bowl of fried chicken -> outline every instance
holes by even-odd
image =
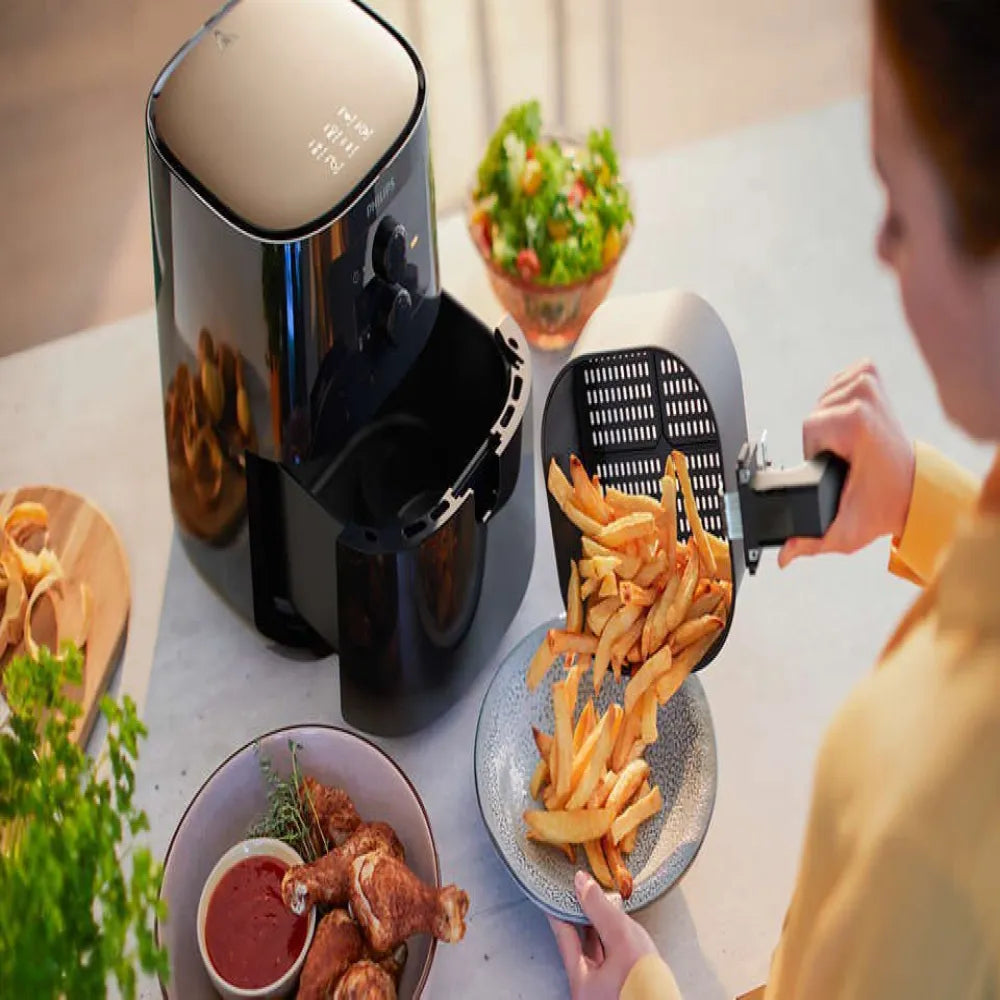
[[[167,852],[161,894],[167,905],[168,917],[156,925],[157,941],[169,951],[169,977],[160,984],[164,997],[197,1000],[228,996],[293,996],[303,1000],[408,1000],[422,995],[438,943],[456,943],[464,937],[469,897],[456,885],[444,885],[428,816],[414,786],[389,757],[362,737],[334,727],[309,725],[274,731],[237,750],[211,774],[182,815]]]

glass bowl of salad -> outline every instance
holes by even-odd
[[[631,236],[633,218],[630,192],[619,175],[617,154],[609,130],[592,130],[586,140],[564,139],[542,134],[539,102],[529,101],[510,109],[491,139],[479,168],[468,206],[468,230],[485,263],[492,288],[505,310],[518,322],[530,343],[541,349],[562,349],[576,340],[589,317],[610,291],[619,263]]]

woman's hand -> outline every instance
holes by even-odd
[[[656,947],[644,929],[613,902],[587,873],[578,870],[575,877],[575,889],[582,908],[592,926],[586,929],[582,940],[576,926],[548,918],[566,970],[572,1000],[617,1000],[627,977],[640,958],[650,953],[656,953]]]
[[[799,556],[833,552],[851,553],[886,535],[900,536],[905,525],[914,481],[915,457],[913,445],[891,410],[877,371],[870,362],[863,362],[836,376],[803,428],[803,448],[806,459],[829,450],[849,462],[850,470],[837,517],[823,539],[792,539],[785,544],[778,556],[779,566],[784,567]]]

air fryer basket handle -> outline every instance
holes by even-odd
[[[837,514],[849,470],[848,463],[836,455],[826,452],[792,469],[758,468],[749,475],[739,476],[740,504],[748,563],[762,547],[778,546],[795,537],[819,538],[825,535]]]

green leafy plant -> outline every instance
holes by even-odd
[[[308,863],[316,860],[331,849],[318,818],[311,796],[305,787],[297,758],[298,744],[289,739],[288,744],[291,758],[292,772],[287,780],[278,775],[271,760],[263,752],[259,742],[255,743],[255,751],[267,788],[268,809],[266,814],[248,829],[247,836],[251,838],[265,837],[280,840],[292,847]]]
[[[16,998],[88,1000],[106,996],[112,976],[126,1000],[136,996],[137,969],[167,977],[167,954],[155,944],[151,920],[166,917],[159,893],[162,871],[147,849],[131,847],[132,839],[149,827],[146,816],[133,803],[138,742],[146,733],[131,699],[102,699],[101,710],[108,720],[107,747],[101,759],[92,761],[73,741],[72,732],[82,710],[65,692],[82,681],[82,658],[79,649],[67,645],[59,657],[42,648],[37,658],[17,657],[3,675],[11,716],[0,738],[0,994]]]

